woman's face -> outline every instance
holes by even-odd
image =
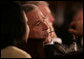
[[[25,12],[23,10],[23,16],[26,23],[26,32],[24,38],[26,42],[27,42],[30,30],[29,27],[28,22],[28,18],[26,16]]]

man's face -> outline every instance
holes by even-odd
[[[71,33],[76,35],[79,36],[83,36],[83,9],[80,11],[79,11],[73,19],[73,20],[70,25],[69,32],[71,32]]]
[[[26,13],[29,21],[28,22],[30,29],[30,31],[29,38],[36,39],[45,39],[48,35],[48,31],[47,30],[48,28],[45,21],[45,18],[39,9],[37,9],[39,8],[35,9],[27,13]]]

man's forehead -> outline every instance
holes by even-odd
[[[45,16],[41,13],[43,12],[37,11],[33,12],[27,13],[27,15],[31,22],[31,20],[41,20],[43,20],[41,19]]]

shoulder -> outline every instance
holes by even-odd
[[[6,48],[2,50],[1,51],[1,58],[31,58],[31,56],[29,54],[22,50],[14,46],[11,46]]]

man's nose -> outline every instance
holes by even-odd
[[[47,17],[49,17],[49,21],[51,22],[54,22],[54,18],[51,14]]]
[[[48,26],[44,23],[43,24],[43,30],[42,28],[43,31],[48,30]]]

